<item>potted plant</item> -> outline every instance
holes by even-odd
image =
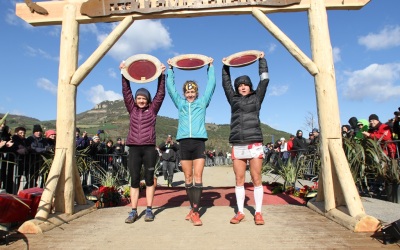
[[[100,166],[96,166],[94,173],[94,177],[98,182],[101,186],[96,190],[92,191],[91,195],[97,198],[96,207],[104,207],[117,206],[120,204],[122,196],[118,190],[119,183],[118,180],[118,176],[113,174],[113,173],[105,170]]]

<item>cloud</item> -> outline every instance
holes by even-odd
[[[86,93],[87,97],[87,98],[91,103],[96,104],[100,103],[107,100],[110,101],[120,100],[123,98],[122,95],[119,94],[113,91],[106,91],[102,85],[96,85],[98,86],[91,87],[89,91]]]
[[[387,26],[377,34],[371,33],[358,39],[358,44],[366,46],[367,49],[373,50],[377,50],[386,49],[398,46],[400,46],[400,26]]]
[[[114,68],[109,68],[107,69],[108,75],[112,78],[117,79],[117,73],[116,73]]]
[[[267,48],[268,54],[269,54],[275,51],[277,46],[275,43],[270,43],[268,46],[268,50]]]
[[[364,69],[351,72],[345,72],[348,78],[344,85],[343,92],[344,97],[348,99],[358,100],[371,99],[377,102],[383,102],[391,98],[400,98],[400,63],[392,63],[390,64],[372,64]]]
[[[267,92],[269,96],[280,96],[284,94],[288,91],[289,88],[288,85],[284,85],[280,86],[271,86],[269,87]]]
[[[130,56],[135,54],[148,53],[155,50],[160,49],[169,49],[172,45],[172,40],[166,27],[162,25],[161,21],[145,20],[140,20],[135,22],[131,26],[111,49],[108,54],[112,57],[119,61],[123,60]],[[98,34],[97,38],[100,43],[109,35],[107,34]],[[117,25],[113,24],[113,28]]]
[[[26,54],[32,57],[40,57],[51,60],[59,62],[59,57],[55,57],[51,55],[45,51],[41,49],[37,49],[30,46],[25,46],[25,50]]]
[[[341,54],[340,56],[341,51],[340,48],[336,47],[334,47],[333,50],[332,49],[334,63],[342,61],[341,60]]]
[[[49,80],[45,78],[39,78],[37,82],[37,86],[41,89],[43,89],[55,95],[57,94],[57,85],[54,84]]]

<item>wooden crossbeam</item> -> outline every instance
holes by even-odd
[[[74,4],[76,7],[76,19],[78,23],[83,24],[103,22],[117,22],[122,20],[127,16],[132,16],[134,20],[147,19],[179,18],[188,17],[210,16],[251,14],[253,5],[232,7],[232,6],[205,9],[195,9],[178,11],[174,10],[166,10],[160,13],[146,14],[124,14],[92,18],[81,14],[80,12],[82,4],[88,0],[67,0],[65,1],[56,1],[38,2],[39,5],[48,11],[48,15],[42,15],[35,12],[32,13],[28,6],[24,3],[20,3],[16,4],[16,15],[27,22],[34,26],[60,25],[62,21],[63,9],[66,4]],[[325,0],[325,5],[327,10],[356,10],[360,9],[367,4],[371,0]],[[298,4],[281,7],[256,7],[264,13],[293,12],[307,11],[309,9],[311,0],[303,0]],[[149,0],[154,4],[151,6],[156,6],[158,0]],[[216,0],[217,3],[222,4],[223,1],[231,1],[227,0]]]

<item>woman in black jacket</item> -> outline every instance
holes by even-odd
[[[263,196],[264,192],[262,184],[261,171],[264,157],[263,144],[263,136],[260,125],[259,114],[269,81],[267,63],[263,52],[261,52],[259,62],[259,69],[260,81],[255,92],[253,86],[249,77],[245,75],[235,79],[234,88],[232,86],[229,67],[225,64],[222,70],[222,83],[224,91],[231,108],[231,115],[230,134],[229,141],[232,145],[232,158],[236,181],[235,193],[238,207],[238,213],[229,222],[233,224],[238,224],[245,216],[243,211],[244,207],[245,193],[244,185],[247,160],[250,164],[250,171],[254,188],[254,195],[256,206],[254,220],[256,225],[263,225],[264,221],[261,212]],[[224,57],[223,61],[227,60]]]

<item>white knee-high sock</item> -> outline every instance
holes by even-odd
[[[235,188],[236,202],[237,200],[238,212],[239,212],[243,213],[244,207],[245,195],[245,191],[244,186],[236,186]]]
[[[256,208],[256,212],[261,212],[261,211],[263,200],[264,191],[263,193],[263,187],[262,185],[260,186],[254,187],[254,196]]]

